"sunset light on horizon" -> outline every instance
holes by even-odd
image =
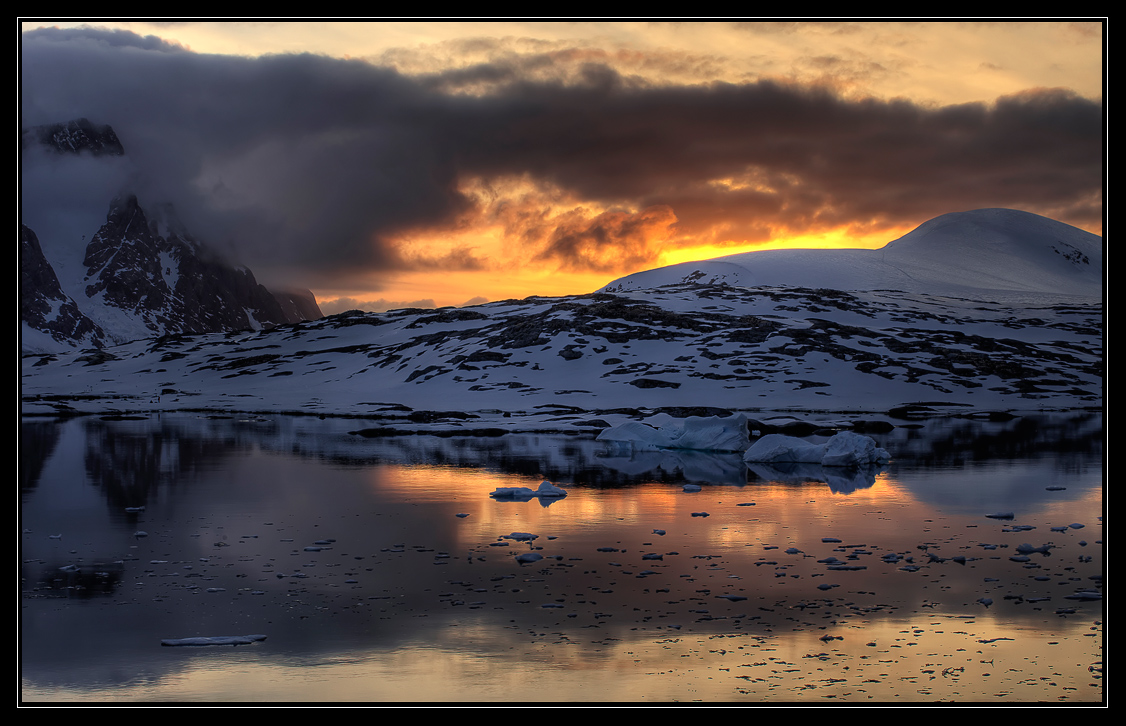
[[[26,127],[83,117],[114,127],[129,160],[112,173],[146,182],[144,204],[170,203],[193,234],[252,270],[261,282],[312,289],[325,315],[355,309],[455,306],[515,298],[589,293],[631,272],[758,249],[880,247],[941,214],[991,207],[1020,208],[1102,235],[1104,208],[1104,26],[1095,21],[1055,21],[447,22],[88,22],[22,21],[21,126]],[[42,174],[23,176],[24,187],[57,185],[64,172],[43,167]]]

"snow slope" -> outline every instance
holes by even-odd
[[[917,402],[982,410],[1023,411],[1097,409],[1103,404],[1104,354],[1099,239],[1035,216],[1000,209],[939,217],[881,250],[763,252],[639,273],[590,295],[502,301],[458,309],[353,312],[265,330],[196,335],[167,335],[94,351],[23,357],[22,385],[24,414],[195,410],[346,415],[376,420],[383,435],[405,430],[600,430],[665,410],[675,417],[764,411],[883,412]],[[771,285],[749,285],[755,276],[775,278]]]
[[[615,280],[601,289],[606,292],[621,292],[687,282],[755,287],[760,285],[862,290],[888,289],[942,295],[960,295],[983,290],[1021,293],[1101,297],[1103,268],[1102,239],[1092,233],[1034,214],[1010,209],[985,209],[941,215],[878,250],[856,249],[833,250],[813,249],[753,251],[700,262],[689,262],[637,273]]]

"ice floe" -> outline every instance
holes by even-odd
[[[180,646],[245,645],[266,640],[266,635],[254,634],[256,635],[230,636],[192,637],[176,639],[165,639],[161,641],[161,646]]]
[[[811,443],[802,439],[782,434],[768,434],[760,438],[745,451],[743,458],[746,463],[804,463],[835,467],[854,467],[882,463],[891,459],[887,451],[876,446],[875,441],[869,437],[846,431],[838,433],[822,444]]]
[[[534,498],[555,499],[561,499],[568,495],[567,491],[552,484],[548,481],[543,481],[536,490],[526,487],[504,487],[495,489],[489,496],[498,499],[521,501],[528,501]]]

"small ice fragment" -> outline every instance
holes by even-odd
[[[1073,529],[1080,529],[1084,527],[1086,525],[1079,523],[1072,523],[1068,525],[1068,526]]]
[[[166,639],[161,641],[161,646],[180,646],[243,645],[266,640],[266,635],[245,635],[243,636],[223,636],[201,637],[193,637],[177,639]]]
[[[516,556],[516,561],[522,563],[529,563],[538,561],[544,558],[538,553],[524,553]]]
[[[685,492],[699,492],[703,489],[701,486],[694,484],[686,484],[681,488]]]
[[[469,514],[467,513],[458,513],[454,516],[456,516],[460,518],[465,518],[469,516]]]
[[[824,543],[840,543],[841,541],[840,539],[832,537],[825,537],[820,540]]]
[[[662,529],[654,529],[652,532],[661,536],[665,535],[666,531]]]
[[[977,602],[982,604],[987,607],[993,603],[992,598],[984,597],[977,600]]]
[[[706,517],[711,516],[706,512],[692,512],[691,515],[693,517]]]
[[[996,513],[988,514],[984,515],[988,518],[999,519],[1013,519],[1015,515],[1013,512],[998,512]]]

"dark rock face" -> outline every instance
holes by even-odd
[[[53,269],[45,258],[35,233],[25,225],[21,225],[20,240],[20,274],[21,296],[20,310],[21,320],[32,328],[47,333],[58,342],[79,341],[94,345],[104,344],[105,336],[100,327],[83,314],[74,301],[63,292]]]
[[[249,269],[228,263],[188,233],[169,207],[152,210],[161,218],[159,226],[134,195],[126,192],[111,200],[105,224],[92,235],[83,259],[86,275],[81,291],[71,290],[76,299],[68,298],[34,232],[25,226],[21,231],[21,320],[34,329],[48,334],[59,344],[97,347],[147,336],[233,331],[315,320],[324,317],[309,290],[287,290],[275,293],[258,283]],[[24,149],[36,144],[61,154],[124,155],[124,148],[111,127],[81,119],[23,130],[21,139]]]
[[[176,231],[164,237],[156,233],[134,195],[114,199],[105,225],[95,234],[86,250],[87,286],[84,293],[91,298],[101,296],[105,304],[135,313],[154,334],[228,331],[297,322],[321,317],[311,294],[299,303],[293,302],[287,312],[277,297],[256,281],[250,270],[226,264],[185,233]]]
[[[281,307],[282,313],[287,322],[299,322],[307,320],[318,320],[324,317],[318,306],[315,297],[309,290],[303,289],[272,290],[274,297]]]
[[[61,153],[79,153],[85,151],[97,156],[104,155],[120,156],[125,154],[122,144],[110,126],[96,126],[83,117],[72,121],[35,127],[23,130],[21,136],[21,144],[24,149],[36,143]]]

